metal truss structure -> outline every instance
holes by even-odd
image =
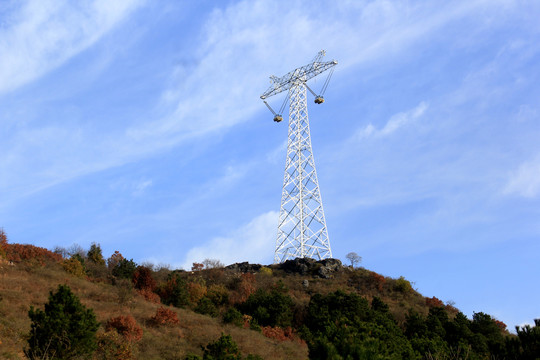
[[[288,90],[289,110],[289,123],[287,153],[276,244],[274,262],[278,263],[295,258],[315,258],[319,260],[332,257],[330,245],[312,149],[307,108],[307,88],[313,93],[306,85],[306,81],[336,65],[338,61],[320,62],[325,51],[321,51],[312,63],[294,70],[280,78],[272,76],[274,83],[261,97],[263,100],[280,92]],[[319,104],[324,102],[321,94],[314,101]]]

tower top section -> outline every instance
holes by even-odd
[[[304,66],[298,68],[280,77],[272,75],[270,77],[272,84],[267,91],[259,97],[264,100],[272,96],[288,90],[292,87],[294,83],[300,81],[305,83],[312,78],[331,68],[337,64],[336,60],[325,62],[321,62],[321,60],[325,55],[325,51],[321,50],[313,60],[312,62]]]

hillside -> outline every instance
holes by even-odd
[[[340,358],[348,353],[353,358],[436,358],[440,359],[459,358],[481,359],[496,356],[525,359],[536,350],[516,336],[507,334],[505,325],[480,312],[471,320],[465,318],[457,309],[434,298],[426,298],[413,289],[405,278],[392,279],[363,268],[344,266],[336,258],[320,261],[301,259],[266,266],[244,263],[222,267],[218,261],[207,260],[204,264],[194,264],[193,271],[186,271],[157,268],[150,264],[139,265],[116,252],[107,259],[103,258],[99,245],[95,244],[88,250],[58,249],[54,252],[30,245],[9,244],[3,232],[0,244],[0,359],[23,359],[31,323],[27,313],[31,306],[42,310],[50,294],[61,284],[66,284],[87,308],[93,309],[100,324],[97,334],[98,351],[94,353],[94,359],[183,359],[190,354],[202,357],[203,347],[219,338],[221,334],[230,334],[242,354],[267,359]],[[127,322],[135,320],[128,332],[112,325],[118,316]],[[538,326],[528,331],[538,338]]]

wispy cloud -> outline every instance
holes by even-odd
[[[0,94],[13,90],[20,86],[30,82],[59,66],[93,44],[123,19],[142,2],[138,0],[121,0],[112,2],[104,0],[79,2],[39,0],[41,1],[28,1],[22,5],[20,9],[6,15],[8,19],[2,19],[11,26],[0,27]]]
[[[236,125],[249,120],[265,109],[257,100],[270,74],[282,74],[306,62],[325,43],[329,56],[340,59],[340,71],[345,77],[350,67],[377,59],[386,59],[416,42],[433,36],[433,30],[477,11],[481,6],[487,6],[485,1],[465,2],[454,11],[443,11],[435,7],[415,10],[415,17],[396,15],[412,13],[405,2],[344,3],[330,8],[326,3],[298,2],[286,8],[276,2],[256,1],[242,1],[210,13],[200,31],[200,43],[192,50],[190,63],[170,70],[170,81],[161,89],[163,94],[153,113],[158,115],[132,119],[122,128],[104,134],[97,119],[86,119],[98,128],[89,128],[32,124],[32,129],[23,127],[10,134],[11,141],[4,147],[0,165],[0,171],[10,174],[0,184],[12,194],[28,194],[82,176],[137,160],[211,134],[221,134]],[[0,32],[0,53],[10,55],[0,58],[0,92],[11,90],[40,77],[98,41],[109,30],[124,19],[141,2],[125,0],[121,2],[100,1],[77,6],[70,3],[30,2],[14,16],[14,25]],[[384,136],[392,133],[425,111],[427,105],[420,104],[416,110],[395,117],[381,130],[368,127],[365,132]],[[275,26],[277,18],[288,27]],[[28,150],[41,156],[27,157]],[[42,131],[48,134],[44,137],[33,136]],[[496,2],[489,6],[498,7]]]
[[[423,101],[416,107],[405,112],[401,112],[392,116],[384,126],[380,129],[376,129],[371,123],[357,131],[353,137],[356,140],[370,136],[377,137],[382,137],[387,136],[395,132],[399,129],[412,123],[422,116],[428,108],[428,104]]]
[[[540,192],[540,160],[527,162],[520,165],[518,169],[511,174],[507,183],[503,191],[504,194],[511,195],[515,195],[527,198],[535,198]]]
[[[189,250],[182,265],[183,269],[189,269],[193,262],[200,262],[205,259],[218,259],[227,265],[237,262],[249,261],[253,263],[268,263],[272,261],[270,254],[272,254],[275,244],[275,231],[278,219],[278,213],[274,211],[270,211],[256,217],[248,223],[224,237],[217,237],[211,240],[207,243],[193,248]]]

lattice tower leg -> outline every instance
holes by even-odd
[[[285,171],[282,194],[274,262],[279,263],[289,259],[300,258],[313,258],[319,260],[332,257],[321,197],[316,172],[311,143],[307,107],[306,87],[301,81],[290,88],[289,95],[290,99],[288,141]]]

